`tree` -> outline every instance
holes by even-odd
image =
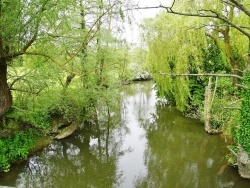
[[[95,53],[94,42],[99,32],[98,28],[104,21],[119,14],[122,6],[128,6],[118,1],[102,1],[105,5],[101,11],[97,11],[99,7],[99,3],[94,1],[85,1],[81,0],[74,2],[66,0],[62,1],[54,0],[37,0],[33,1],[25,0],[16,0],[10,1],[0,0],[0,21],[1,19],[0,51],[0,118],[2,118],[10,108],[12,104],[12,98],[11,89],[8,84],[7,71],[7,67],[14,63],[16,58],[22,56],[24,57],[29,56],[31,57],[36,56],[42,57],[40,63],[48,62],[53,63],[66,72],[65,78],[64,87],[67,88],[71,82],[76,76],[83,77],[105,67],[103,64],[101,67],[91,66],[85,62],[87,54]],[[91,57],[90,54],[89,62]]]
[[[186,58],[189,58],[189,62],[183,61],[182,67],[189,67],[180,73],[170,67],[175,67],[178,62],[178,58],[176,61],[176,55],[181,48],[191,42],[185,41],[183,42],[182,37],[179,37],[182,43],[178,45],[178,41],[172,44],[178,46],[172,53],[172,58],[169,58],[170,55],[165,55],[165,50],[171,48],[166,43],[167,39],[158,41],[161,38],[159,26],[163,21],[168,21],[163,19],[157,24],[152,24],[154,27],[150,33],[153,37],[149,41],[149,59],[156,73],[160,70],[165,72],[170,77],[161,79],[159,75],[156,81],[159,89],[166,97],[166,93],[172,93],[179,109],[183,111],[183,105],[187,104],[189,99],[196,99],[183,83],[178,86],[177,76],[199,76],[203,75],[218,76],[218,74],[212,73],[207,73],[206,70],[213,70],[211,65],[218,67],[217,60],[222,59],[225,63],[223,73],[225,73],[228,64],[230,66],[234,85],[239,86],[245,90],[239,90],[227,84],[224,80],[220,81],[223,85],[228,87],[222,91],[216,87],[220,84],[216,78],[213,95],[211,91],[212,86],[211,77],[209,80],[208,88],[206,93],[210,95],[205,102],[209,102],[204,104],[204,111],[208,113],[207,118],[211,119],[211,108],[215,115],[222,117],[215,127],[216,128],[225,123],[230,135],[238,145],[231,150],[236,157],[238,163],[240,176],[250,178],[249,170],[245,161],[249,160],[247,156],[250,152],[249,139],[249,120],[247,113],[249,110],[249,87],[250,49],[250,30],[249,26],[250,10],[249,2],[246,0],[237,1],[233,0],[207,1],[198,0],[196,1],[173,1],[172,6],[168,7],[161,5],[157,7],[143,7],[146,8],[165,8],[165,15],[176,15],[170,23],[171,26],[161,32],[170,34],[178,26],[174,26],[173,22],[177,22],[179,16],[188,23],[187,17],[194,22],[189,23],[189,27],[195,28],[203,31],[207,44],[203,45],[199,43],[200,36],[196,33],[190,34],[198,38],[198,50],[204,50],[206,55],[200,59],[204,62],[205,67],[193,66],[197,59],[192,58],[192,54],[185,54]],[[219,53],[209,55],[213,46],[219,49]],[[239,110],[228,113],[224,113],[226,108]],[[244,78],[240,86],[238,83],[239,79],[243,79],[238,74],[244,75]],[[185,84],[191,83],[191,79],[187,79]],[[236,106],[227,108],[227,105],[233,105],[237,104]],[[177,83],[175,88],[170,85],[173,83]],[[186,36],[189,37],[188,30],[186,28]],[[208,126],[210,130],[210,122],[207,122]],[[227,76],[226,74],[220,74],[220,76]],[[198,90],[200,95],[202,95],[201,90]],[[218,58],[212,58],[215,54]],[[180,101],[182,105],[178,105],[178,101]],[[201,81],[199,84],[205,86]],[[154,44],[153,49],[150,45]],[[194,69],[197,73],[193,74]],[[182,100],[183,96],[187,97]],[[198,74],[200,70],[202,74]],[[212,108],[213,101],[215,103]],[[209,110],[205,110],[208,106]],[[164,58],[160,59],[162,55]],[[234,100],[234,102],[228,102]]]
[[[237,73],[237,60],[233,59],[233,54],[232,53],[230,37],[232,37],[230,31],[231,33],[231,29],[235,30],[245,37],[243,44],[241,48],[247,48],[243,50],[246,52],[243,55],[242,53],[240,58],[246,58],[248,52],[248,63],[247,67],[249,67],[250,61],[250,41],[249,20],[250,14],[248,0],[243,0],[239,2],[234,0],[206,1],[199,0],[197,1],[173,1],[172,5],[168,7],[161,5],[154,7],[139,7],[139,9],[158,8],[164,8],[168,14],[180,15],[182,16],[204,18],[208,18],[211,20],[207,20],[200,25],[201,28],[206,26],[215,31],[217,31],[217,38],[223,35],[225,45],[224,49],[226,49],[227,55],[233,68],[234,73]]]
[[[158,69],[155,67],[158,65],[153,65],[159,72],[162,68],[162,72],[173,73],[194,73],[189,71],[186,64],[187,62],[194,63],[198,72],[202,71],[201,67],[197,66],[197,62],[202,60],[202,56],[201,59],[192,57],[192,54],[201,54],[201,49],[207,49],[209,44],[201,43],[198,41],[207,41],[209,37],[214,41],[215,45],[219,47],[221,55],[226,64],[229,63],[233,74],[238,74],[238,69],[241,68],[245,69],[249,66],[247,64],[239,66],[243,59],[247,61],[246,53],[249,43],[249,28],[247,23],[249,20],[249,12],[247,8],[248,6],[246,0],[239,3],[235,1],[173,1],[172,6],[168,7],[162,5],[155,7],[140,7],[143,8],[165,8],[165,20],[162,15],[161,21],[159,21],[154,27],[153,31],[146,29],[152,38],[151,43],[155,43],[155,47],[149,47],[156,58],[149,60],[152,63],[158,58],[161,63],[158,62],[159,66]],[[182,80],[178,86],[174,87],[168,87],[164,93],[169,93],[170,89],[173,94],[182,93],[175,96],[178,107],[183,110],[183,108],[179,105],[185,103],[188,95],[188,89],[183,89],[184,82],[183,81],[184,78],[179,78]],[[171,55],[174,57],[170,58],[164,57],[166,52],[162,51],[160,54],[160,46],[169,52],[166,53],[171,54],[171,49],[173,49],[172,54],[175,54],[186,47],[182,54],[178,55]],[[176,63],[180,61],[182,72],[177,72],[169,67],[169,65],[178,64]],[[165,83],[159,81],[158,83],[160,90],[165,87],[161,84],[170,85],[171,81],[171,78],[165,78]],[[162,29],[161,33],[165,35],[163,37],[159,34],[161,26],[166,22],[170,25],[168,28]],[[167,14],[172,14],[177,15],[169,22]],[[165,44],[177,37],[177,42],[173,42],[172,46]],[[183,26],[179,25],[174,25],[173,22],[181,22],[185,19]],[[238,78],[233,76],[233,83],[238,84]],[[170,64],[168,65],[163,66],[165,60]],[[171,35],[173,31],[172,38],[166,38],[167,35]],[[184,30],[185,34],[180,34],[180,30]],[[189,50],[185,45],[188,45],[193,51]],[[185,57],[186,59],[181,60],[178,57]],[[160,43],[157,38],[157,37],[162,38]],[[200,36],[196,30],[200,30]],[[189,38],[190,35],[195,38]],[[148,56],[151,58],[154,56],[150,55]],[[179,33],[175,32],[179,29]],[[184,38],[188,38],[186,42]],[[193,47],[197,45],[197,49]],[[193,34],[190,31],[192,28]],[[173,46],[179,46],[176,48]]]
[[[175,78],[171,77],[162,77],[158,71],[176,74],[185,73],[203,73],[203,67],[202,63],[203,59],[203,50],[207,48],[207,42],[205,32],[205,28],[200,29],[196,29],[200,24],[203,21],[199,19],[190,19],[186,17],[172,17],[163,12],[153,20],[146,20],[143,26],[145,38],[148,44],[149,49],[148,56],[148,62],[150,69],[154,75],[154,78],[157,84],[158,91],[161,96],[164,96],[170,100],[174,98],[177,108],[184,112],[187,108],[187,101],[190,95],[189,85],[189,81],[188,77],[181,77]]]
[[[10,89],[7,82],[7,67],[13,59],[19,56],[29,52],[28,51],[35,43],[37,44],[41,41],[45,41],[48,36],[45,29],[47,27],[44,23],[54,16],[61,10],[66,7],[63,6],[56,1],[41,0],[33,1],[25,1],[27,0],[20,1],[18,0],[8,1],[0,0],[0,15],[1,25],[0,48],[0,89],[0,104],[1,102],[0,111],[0,118],[8,111],[12,104],[12,98],[11,94]],[[54,29],[56,24],[57,23],[53,23]]]
[[[250,41],[249,20],[250,14],[249,5],[247,0],[243,0],[239,2],[235,0],[225,0],[215,1],[207,1],[206,2],[200,1],[192,1],[192,8],[187,11],[186,10],[182,11],[179,9],[176,11],[172,9],[180,3],[173,1],[172,7],[165,7],[161,5],[160,7],[166,9],[168,13],[179,15],[195,17],[211,18],[214,25],[219,28],[225,28],[224,33],[223,32],[220,34],[224,34],[225,43],[228,43],[230,39],[228,37],[229,29],[231,28],[235,29],[247,38],[246,39],[245,44],[248,44],[248,49],[244,49],[250,54]],[[189,2],[180,2],[187,5]],[[216,19],[221,21],[216,24]],[[250,59],[248,59],[248,64],[250,63]],[[230,51],[228,54],[229,55]]]

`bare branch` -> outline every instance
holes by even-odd
[[[221,0],[221,2],[232,6],[234,6],[236,5],[231,2],[227,0]]]
[[[218,82],[218,77],[216,77],[215,87],[214,88],[213,97],[211,101],[211,107],[214,101],[217,88]]]
[[[232,70],[240,72],[243,73],[247,72],[245,71],[247,70],[234,69]]]
[[[235,110],[241,110],[241,108],[237,107],[224,107],[224,109]]]
[[[40,23],[42,19],[42,16],[40,15],[39,14],[43,13],[46,9],[45,8],[45,7],[48,2],[48,1],[44,3],[39,11],[39,12],[38,15],[38,19],[35,27],[35,31],[33,36],[30,40],[30,41],[27,42],[26,45],[25,44],[23,48],[22,51],[26,51],[35,41],[37,38],[39,30]]]
[[[36,91],[26,90],[18,89],[14,88],[10,88],[10,90],[15,91],[27,93],[37,95],[43,90],[47,87],[42,87],[42,88],[35,92]]]
[[[227,24],[202,24],[203,27],[233,27],[231,25]],[[250,30],[250,27],[246,26],[240,26],[239,24],[239,27],[243,29],[247,29]]]
[[[221,20],[226,23],[230,25],[232,27],[236,29],[243,34],[250,38],[250,33],[246,32],[243,27],[242,29],[241,27],[243,26],[239,26],[235,24],[228,19],[222,15],[220,15],[214,11],[210,10],[205,10],[208,11],[209,11],[213,13],[214,14],[204,14],[200,13],[198,14],[188,13],[176,12],[171,9],[171,10],[167,8],[167,12],[173,14],[185,16],[196,17],[202,17],[213,18]]]
[[[228,1],[223,0],[221,1],[226,3],[227,1],[227,3],[232,2],[232,4],[236,6],[236,7],[242,11],[247,15],[250,17],[250,10],[249,10],[241,3],[235,0],[226,0]]]
[[[95,68],[89,71],[84,73],[85,74],[82,74],[78,72],[77,72],[65,67],[65,62],[63,63],[61,63],[54,58],[48,54],[42,53],[43,52],[38,52],[32,51],[34,52],[26,52],[22,53],[22,55],[24,54],[37,56],[41,56],[45,57],[49,59],[53,62],[59,66],[67,72],[73,74],[74,74],[79,77],[84,77],[90,74],[91,73],[96,71],[100,69],[101,68]],[[110,64],[105,66],[102,68],[106,68],[114,65],[118,63],[112,63]]]
[[[229,74],[214,74],[210,73],[194,74],[187,74],[189,73],[183,74],[177,74],[163,73],[159,72],[160,75],[165,76],[171,76],[175,77],[184,76],[207,76],[222,77],[234,77],[239,79],[243,79],[243,77],[237,75]]]
[[[239,100],[234,101],[229,104],[230,105],[238,103],[242,101],[242,99],[237,99]]]
[[[103,14],[99,16],[97,20],[93,23],[83,40],[80,46],[74,54],[68,59],[63,63],[58,62],[56,59],[49,55],[41,52],[26,52],[26,47],[22,49],[22,50],[10,55],[11,58],[16,57],[20,55],[26,54],[33,55],[40,55],[48,58],[54,62],[55,63],[62,67],[71,61],[75,57],[79,54],[82,49],[90,40],[94,38],[94,35],[90,36],[92,32],[93,31],[95,26],[101,18],[109,12],[115,5],[114,3],[113,5],[106,10]],[[70,71],[65,68],[64,69],[70,73],[74,74],[74,72]],[[28,46],[31,42],[31,45],[34,41],[31,40],[26,46]],[[36,37],[35,34],[33,38],[36,39],[37,35]],[[97,32],[93,33],[96,34],[96,33]]]
[[[244,26],[238,26],[243,29],[247,29],[250,30],[250,27]]]
[[[13,85],[18,81],[22,79],[24,77],[30,73],[31,72],[27,72],[26,74],[20,76],[13,81],[9,86],[10,89],[12,89]]]
[[[211,18],[218,19],[228,24],[232,27],[236,29],[244,35],[250,38],[250,33],[246,32],[244,26],[239,26],[235,24],[224,16],[219,14],[216,12],[212,10],[208,10],[204,9],[198,10],[199,13],[191,13],[181,12],[177,12],[172,9],[172,7],[168,7],[161,5],[157,6],[147,7],[138,7],[134,9],[153,9],[162,8],[166,10],[168,12],[166,13],[173,14],[183,16],[196,17]],[[202,12],[209,12],[212,14],[207,13],[205,14]]]

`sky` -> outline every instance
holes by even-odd
[[[161,4],[165,6],[171,6],[171,5],[173,1],[174,0],[135,0],[133,1],[138,2],[138,6],[141,7],[155,7],[161,5]],[[145,9],[147,10],[143,10],[135,11],[135,14],[141,18],[155,17],[154,16],[162,9]]]
[[[133,13],[135,19],[131,26],[130,24],[129,26],[127,23],[125,27],[126,29],[126,33],[125,31],[126,38],[130,43],[134,43],[138,44],[139,42],[139,29],[138,24],[140,24],[144,18],[151,18],[155,17],[158,12],[163,9],[158,8],[160,9],[150,9],[134,10]],[[137,2],[139,7],[152,7],[161,5],[160,1],[162,1],[164,3],[166,3],[165,6],[170,6],[172,2],[172,0],[135,0],[133,1]]]

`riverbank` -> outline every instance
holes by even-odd
[[[50,144],[52,140],[52,137],[49,137],[45,135],[39,130],[35,128],[27,127],[23,127],[22,129],[16,130],[13,133],[13,129],[10,130],[7,128],[0,131],[0,148],[1,146],[0,155],[0,173],[2,172],[6,172],[10,171],[12,166],[27,160],[30,156],[34,155],[34,154]]]
[[[94,124],[85,124],[72,135],[60,141],[54,141],[48,146],[33,155],[24,164],[16,165],[15,170],[11,172],[5,173],[5,178],[0,176],[0,181],[2,185],[17,187],[101,187],[177,187],[201,187],[208,186],[211,188],[223,187],[228,188],[236,187],[245,188],[249,187],[249,182],[241,178],[237,173],[236,168],[225,166],[227,161],[224,157],[228,151],[223,137],[214,135],[212,136],[205,133],[203,126],[199,121],[186,117],[174,107],[167,105],[160,105],[156,96],[156,92],[153,88],[152,82],[139,82],[122,87],[122,99],[121,110],[113,111],[108,118],[99,118],[99,121]]]

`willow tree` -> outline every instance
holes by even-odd
[[[237,73],[237,59],[233,59],[233,54],[231,47],[231,41],[230,39],[235,31],[238,33],[237,36],[240,36],[242,43],[242,47],[241,48],[244,53],[241,54],[241,58],[245,59],[249,64],[245,67],[249,67],[250,61],[250,34],[249,27],[250,9],[249,5],[248,0],[237,1],[235,0],[222,0],[218,1],[214,0],[207,1],[200,0],[196,1],[173,1],[172,7],[167,7],[160,5],[159,7],[166,9],[166,13],[172,14],[190,17],[209,18],[211,22],[203,22],[203,25],[212,26],[213,29],[218,31],[219,35],[223,35],[223,39],[225,43],[225,48],[227,55],[231,62],[230,62],[235,72],[233,73]],[[184,9],[180,9],[181,6]],[[248,60],[247,57],[247,53],[248,55]]]
[[[215,40],[215,42],[219,41],[223,38],[224,43],[221,49],[222,53],[224,51],[227,58],[231,65],[233,74],[238,74],[239,59],[244,60],[249,62],[244,66],[249,68],[250,62],[250,43],[249,20],[250,14],[248,0],[243,0],[239,2],[234,0],[219,0],[221,1],[213,0],[208,1],[200,0],[195,1],[172,1],[172,6],[167,6],[161,5],[154,7],[142,7],[145,8],[165,8],[166,12],[170,14],[190,17],[194,17],[205,18],[209,18],[209,22],[208,19],[199,26],[202,27],[208,26],[213,32],[213,34],[211,38]],[[232,48],[232,43],[234,43],[231,38],[236,32],[237,37],[242,38],[238,41],[241,41],[241,50],[240,52],[236,49]],[[237,84],[237,80],[235,77],[232,83]],[[235,52],[239,52],[239,54],[235,57]]]
[[[224,57],[224,61],[230,63],[232,74],[237,74],[240,63],[242,63],[241,67],[243,72],[249,72],[244,76],[245,80],[243,88],[248,89],[242,92],[242,103],[240,113],[240,121],[235,123],[233,126],[234,131],[232,133],[235,140],[240,148],[242,147],[248,153],[246,154],[236,150],[232,152],[238,157],[238,166],[244,166],[243,173],[247,173],[247,175],[242,175],[242,171],[239,169],[242,176],[250,179],[249,166],[247,154],[250,155],[249,136],[249,122],[247,114],[249,110],[249,84],[250,52],[250,30],[249,26],[250,20],[250,5],[248,0],[243,0],[239,1],[233,0],[212,0],[206,1],[202,0],[192,1],[173,1],[172,6],[167,7],[162,5],[153,8],[165,8],[165,14],[172,15],[177,21],[179,15],[185,21],[200,19],[198,25],[190,22],[190,27],[195,27],[200,30],[206,28],[206,36],[214,41],[219,48]],[[162,43],[167,42],[167,40],[159,40],[161,41],[154,45],[155,49],[150,47],[154,42],[149,42],[149,49],[153,55],[150,55],[151,58],[150,63],[158,63],[162,66],[152,65],[158,70],[168,69],[164,72],[170,73],[169,68],[171,64],[160,62],[155,61],[155,59],[160,58],[160,54],[162,54],[164,48]],[[157,33],[155,38],[159,38],[157,34],[158,30],[156,25],[152,35],[153,36]],[[235,75],[234,84],[237,84],[237,79],[242,77]],[[185,44],[174,43],[181,49]],[[174,29],[169,28],[164,30],[167,34]],[[159,79],[160,86],[170,81],[165,82]],[[179,89],[181,90],[186,87],[179,84]],[[172,58],[173,62],[177,63],[176,59]],[[168,78],[163,78],[171,81],[174,79]],[[235,127],[235,126],[238,122],[241,126]],[[194,34],[197,38],[201,37],[195,33]],[[174,53],[174,54],[178,53],[178,47]],[[187,76],[189,72],[186,73],[181,75]],[[159,88],[164,91],[164,86]],[[161,21],[164,22],[168,22],[167,19]],[[161,60],[167,61],[164,54],[165,58]],[[200,49],[205,46],[200,45]],[[174,97],[177,101],[180,99]],[[183,93],[187,93],[184,89]],[[171,22],[169,25],[173,25]]]
[[[201,20],[199,19],[192,19],[180,17],[172,17],[162,11],[155,19],[149,20],[145,20],[143,27],[144,31],[144,36],[148,44],[149,49],[148,57],[148,61],[150,68],[154,75],[153,75],[159,91],[162,96],[166,95],[174,97],[177,106],[182,112],[186,109],[187,100],[190,96],[189,83],[189,77],[180,77],[176,78],[170,77],[162,77],[158,71],[178,74],[179,73],[189,73],[190,67],[193,66],[198,72],[196,73],[201,73],[202,67],[203,49],[206,49],[207,45],[205,32],[205,28],[195,29],[200,26]]]
[[[162,5],[155,7],[143,7],[146,8],[163,8],[167,11],[164,12],[173,18],[170,23],[169,19],[162,18],[158,25],[168,24],[169,28],[164,29],[166,33],[170,33],[176,28],[180,28],[177,30],[186,30],[187,38],[189,38],[188,34],[190,29],[193,28],[193,36],[195,36],[194,41],[197,39],[206,40],[209,38],[214,41],[215,45],[219,47],[223,60],[231,66],[232,74],[238,74],[239,62],[243,62],[247,62],[247,54],[249,43],[249,14],[249,6],[246,1],[237,2],[233,0],[223,1],[224,0],[218,1],[207,1],[199,0],[197,1],[173,1],[172,5],[168,7]],[[175,44],[178,46],[177,51],[173,51],[175,55],[179,49],[184,48],[186,44],[190,43],[189,41],[183,42],[183,37],[179,37],[177,33],[175,33],[174,37],[181,38],[182,44],[176,42]],[[155,45],[158,48],[151,50],[153,51],[158,49],[165,44],[161,43],[168,43],[168,40],[162,40],[158,43],[155,39]],[[203,34],[203,39],[197,34],[198,30],[206,34],[206,38]],[[180,22],[185,20],[183,27],[179,24],[174,25],[173,22]],[[245,69],[249,66],[245,63],[239,67]],[[238,83],[237,75],[233,80],[234,85]],[[157,30],[160,26],[151,32],[153,37],[155,31],[158,32]],[[190,55],[183,53],[186,58],[190,58]],[[168,70],[164,71],[161,65],[160,69],[165,72],[170,73]],[[201,45],[199,49],[209,47]],[[168,49],[175,49],[174,45],[170,48],[168,45]],[[176,58],[169,61],[176,62]],[[183,99],[182,94],[179,98]],[[195,44],[199,45],[199,41]],[[189,73],[185,71],[181,73]],[[181,80],[185,78],[177,78]],[[184,65],[183,69],[185,69],[185,62]],[[180,87],[181,91],[184,88]],[[184,57],[182,56],[176,55],[179,57]],[[185,101],[184,99],[179,101]],[[177,99],[178,104],[179,99]]]

